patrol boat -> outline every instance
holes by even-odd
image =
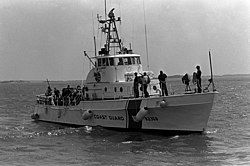
[[[109,13],[107,19],[102,19],[99,17],[98,21],[102,26],[101,31],[106,35],[106,41],[103,48],[99,51],[97,56],[89,57],[86,51],[85,56],[89,59],[92,64],[92,68],[89,72],[83,87],[76,89],[74,93],[71,88],[72,95],[68,95],[59,97],[42,95],[37,95],[37,102],[35,106],[34,112],[31,117],[37,121],[42,121],[72,125],[85,126],[100,126],[110,128],[137,130],[153,130],[176,131],[201,132],[206,129],[215,96],[217,94],[216,90],[208,91],[201,93],[192,93],[174,94],[162,97],[158,80],[153,78],[153,72],[149,71],[144,71],[141,62],[141,55],[133,53],[131,46],[129,49],[125,48],[118,34],[116,22],[121,21],[120,17],[116,18],[114,14],[114,8]],[[150,97],[144,97],[143,91],[140,91],[140,97],[134,98],[134,72],[141,74],[145,72],[151,79],[147,89]]]

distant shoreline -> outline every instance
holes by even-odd
[[[5,81],[0,81],[0,83],[28,83],[32,81],[27,80],[7,80]]]
[[[48,82],[45,80],[3,80],[5,81],[0,81],[0,83],[26,83],[41,82]],[[226,74],[224,75],[214,75],[214,77],[250,77],[250,74]],[[78,81],[83,81],[81,80],[50,80],[50,82],[64,82],[69,81],[67,82]],[[168,78],[182,78],[183,75],[170,75],[172,76],[168,76]],[[204,75],[206,76],[201,76],[204,77],[210,77],[210,75]],[[189,75],[190,77],[192,76],[190,75]],[[156,76],[155,78],[157,78]]]

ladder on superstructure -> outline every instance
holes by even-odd
[[[102,55],[109,55],[112,49],[114,50],[114,54],[118,53],[122,53],[123,52],[122,47],[121,40],[119,37],[119,36],[116,23],[117,21],[121,21],[120,17],[119,16],[116,20],[114,13],[114,8],[109,12],[108,17],[110,19],[103,20],[101,20],[98,18],[99,23],[104,24],[103,28],[102,26],[102,32],[106,34],[106,42],[103,49],[102,47],[100,52],[99,50],[99,54]]]

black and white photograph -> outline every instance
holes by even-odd
[[[0,165],[13,166],[162,166],[250,166],[250,0],[245,0],[0,0]]]

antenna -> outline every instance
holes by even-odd
[[[147,33],[146,22],[145,9],[144,0],[143,0],[143,4],[144,16],[144,22],[145,36],[145,41],[146,47],[147,61],[147,70],[149,70],[149,65],[148,54],[148,50],[147,37]]]
[[[213,89],[213,91],[217,91],[215,89],[213,78],[212,64],[212,63],[210,49],[209,52],[209,57],[210,65],[211,77],[211,81]]]
[[[122,38],[122,31],[121,20],[119,21],[120,23],[119,29],[120,33],[120,37]],[[120,1],[119,3],[119,14],[120,16],[117,18],[120,19],[122,18],[121,12],[121,10]],[[123,41],[122,44],[123,46]]]
[[[107,0],[104,1],[105,5],[105,20],[107,20],[107,10],[106,7],[107,9],[106,1]]]
[[[97,56],[96,44],[96,40],[94,30],[94,22],[93,11],[92,13],[92,18],[93,30],[93,34],[94,46],[95,56]]]

